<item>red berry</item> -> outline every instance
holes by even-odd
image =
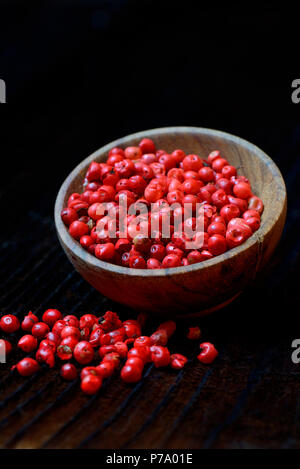
[[[149,258],[147,261],[147,268],[150,269],[158,269],[162,268],[162,265],[160,261],[154,258]]]
[[[115,167],[111,167],[108,165],[105,171],[102,171],[102,181],[104,186],[110,186],[115,187],[120,178],[119,177],[114,168]]]
[[[116,352],[112,352],[107,354],[106,354],[103,359],[102,362],[105,363],[107,362],[112,363],[115,369],[119,367],[120,361],[120,357],[118,353]]]
[[[164,346],[166,345],[168,341],[168,337],[167,332],[163,329],[159,330],[158,330],[152,334],[150,338],[151,338],[153,344],[155,345],[159,345]]]
[[[78,215],[76,211],[72,208],[69,208],[69,207],[62,210],[61,215],[62,220],[66,226],[70,226],[74,221],[78,220]]]
[[[117,351],[115,345],[111,344],[112,345],[104,345],[100,347],[98,352],[100,357],[101,358],[103,359],[105,355],[109,354],[107,353],[115,352]]]
[[[25,331],[27,332],[31,332],[33,325],[38,322],[38,317],[31,312],[28,312],[30,313],[26,316],[24,318],[21,324],[21,328]]]
[[[129,179],[129,189],[136,193],[137,194],[143,194],[147,184],[145,180],[142,176],[137,174],[138,175],[131,176]]]
[[[247,202],[246,200],[231,196],[232,195],[228,195],[228,199],[230,204],[236,205],[239,209],[240,210],[240,214],[244,213],[247,209]]]
[[[254,232],[258,230],[260,226],[260,219],[257,217],[248,217],[245,221],[247,225],[251,228],[252,232]]]
[[[82,329],[86,327],[87,327],[90,329],[94,328],[93,327],[97,322],[97,318],[95,315],[91,314],[86,314],[82,316],[81,317],[79,323],[79,328]]]
[[[101,177],[101,167],[99,163],[93,161],[90,165],[86,174],[86,177],[88,181],[95,181],[100,179]]]
[[[233,176],[236,176],[236,168],[234,166],[228,165],[224,165],[222,169],[222,173],[224,177],[229,179]]]
[[[66,363],[61,367],[60,374],[63,379],[68,381],[72,381],[76,379],[78,375],[76,367],[72,364],[70,363]]]
[[[44,338],[50,331],[50,329],[48,325],[43,322],[38,322],[37,324],[36,322],[32,328],[32,332],[31,330],[33,336],[39,339]]]
[[[79,329],[73,326],[66,326],[62,329],[61,334],[61,339],[64,339],[68,337],[69,336],[73,336],[78,340],[82,339],[81,338],[81,334]]]
[[[46,335],[46,339],[52,342],[57,346],[60,344],[61,340],[60,336],[54,332],[52,331],[50,332]]]
[[[167,347],[157,346],[155,345],[150,348],[151,354],[151,358],[153,362],[155,367],[163,367],[168,365],[170,361],[170,353]]]
[[[149,183],[144,192],[145,199],[149,202],[152,203],[156,202],[157,200],[161,199],[164,194],[164,192],[162,186],[158,183]]]
[[[78,340],[73,336],[69,336],[61,341],[60,345],[57,347],[57,351],[56,352],[58,357],[62,360],[69,360],[71,359],[73,355],[73,351],[76,345],[78,344]]]
[[[142,156],[142,152],[140,148],[141,147],[129,146],[131,147],[127,147],[124,152],[126,158],[130,160],[134,160],[138,159]]]
[[[165,153],[159,157],[159,163],[163,165],[165,169],[166,172],[169,172],[168,171],[176,166],[176,160],[172,155]]]
[[[122,255],[124,253],[130,251],[130,250],[132,246],[131,242],[127,239],[126,239],[120,238],[115,245],[115,249],[118,253]]]
[[[81,388],[84,393],[88,395],[93,395],[97,393],[101,387],[102,383],[102,378],[99,373],[99,375],[87,374],[89,375],[85,376],[81,382]]]
[[[125,367],[127,365],[131,365],[136,368],[138,368],[142,371],[144,367],[145,363],[143,359],[139,356],[134,356],[130,355],[126,361],[125,363]]]
[[[51,327],[54,326],[55,322],[63,318],[61,312],[56,309],[49,309],[45,311],[42,317],[42,321]]]
[[[216,172],[221,172],[224,166],[228,165],[228,161],[223,158],[217,158],[213,160],[212,165],[212,169]]]
[[[48,339],[44,339],[40,342],[39,347],[40,348],[45,348],[49,349],[50,348],[54,353],[56,352],[57,344],[54,342]]]
[[[217,189],[222,189],[227,194],[231,194],[232,187],[233,185],[231,181],[226,178],[221,177],[217,179],[216,186]]]
[[[207,160],[209,164],[212,164],[214,160],[217,160],[215,159],[220,158],[220,152],[217,150],[213,151],[208,155],[208,156]]]
[[[208,243],[208,250],[215,256],[222,254],[227,251],[227,245],[225,237],[219,234],[214,234],[209,238]]]
[[[212,258],[213,256],[213,255],[210,251],[206,250],[202,250],[201,253],[203,260],[204,262],[204,260],[208,260]]]
[[[69,198],[68,201],[68,207],[74,200],[79,199],[79,201],[81,197],[79,193],[72,193]]]
[[[197,356],[198,360],[204,364],[208,364],[212,363],[215,359],[217,357],[218,353],[213,344],[209,343],[210,342],[207,342],[200,344],[200,349],[202,349],[201,353]]]
[[[162,267],[165,268],[177,267],[181,266],[181,259],[175,254],[169,254],[163,259],[162,263]]]
[[[95,248],[95,256],[99,259],[103,261],[108,262],[113,260],[115,255],[115,249],[114,244],[110,243],[107,243],[103,244],[97,244]]]
[[[143,177],[144,179],[148,181],[152,179],[154,176],[154,174],[153,169],[142,161],[140,161],[135,163],[135,169],[136,173]]]
[[[141,336],[137,338],[136,338],[134,342],[134,347],[143,346],[149,346],[149,347],[153,345],[152,339],[148,336]]]
[[[52,332],[56,334],[60,337],[61,336],[61,332],[64,327],[66,327],[66,323],[65,320],[57,320],[52,329]]]
[[[16,332],[20,327],[20,323],[17,317],[13,315],[9,314],[2,316],[2,317],[0,321],[0,329],[2,329],[2,331],[8,334]]]
[[[188,171],[191,170],[195,171],[199,171],[203,165],[203,164],[199,156],[198,155],[190,154],[183,159],[182,163],[184,171]]]
[[[223,206],[220,211],[220,215],[222,216],[226,223],[227,223],[233,218],[239,217],[240,213],[240,211],[237,205],[231,204],[226,204],[228,205]]]
[[[110,157],[117,154],[123,156],[124,158],[124,150],[118,147],[113,147],[109,152],[108,154],[109,156]]]
[[[114,166],[115,164],[116,163],[123,160],[124,158],[123,154],[119,153],[115,153],[117,154],[113,154],[108,158],[107,163],[109,165]]]
[[[191,205],[191,209],[194,214],[195,210],[196,212],[197,204],[199,204],[199,197],[195,195],[191,194],[188,194],[183,197],[182,202],[185,211],[189,206],[187,207],[184,205],[186,204],[190,204]]]
[[[90,375],[98,376],[100,375],[99,370],[98,371],[97,367],[91,366],[87,366],[89,367],[85,367],[81,370],[80,377],[82,381],[86,376]]]
[[[121,378],[124,382],[129,383],[135,383],[141,380],[142,376],[142,369],[138,367],[131,364],[128,364],[123,367],[121,371]]]
[[[184,158],[186,156],[184,151],[180,149],[177,149],[172,152],[172,155],[175,159],[177,163],[177,164],[181,162]]]
[[[260,215],[258,211],[251,209],[247,210],[243,213],[243,219],[246,220],[249,218],[251,218],[255,217],[259,219],[260,221]]]
[[[87,235],[89,231],[89,228],[87,224],[80,221],[73,221],[69,227],[69,232],[71,236],[77,240],[79,240],[83,235]]]
[[[148,153],[155,153],[156,150],[154,142],[151,139],[145,138],[141,140],[141,141],[139,144],[139,149],[140,147],[141,151],[143,154]]]
[[[84,365],[89,363],[93,360],[94,356],[94,350],[92,346],[89,342],[85,341],[81,341],[75,346],[74,351],[74,357],[77,362]]]
[[[199,327],[197,326],[195,327],[191,327],[190,326],[189,331],[187,335],[187,338],[191,340],[197,340],[199,339],[201,335],[201,331]]]
[[[234,195],[239,198],[244,199],[248,199],[252,196],[251,185],[244,182],[238,182],[238,183],[234,185],[233,190]]]
[[[154,162],[149,165],[153,172],[155,177],[164,176],[166,172],[164,165],[158,162]],[[153,182],[155,181],[154,179]]]
[[[120,341],[118,342],[116,342],[113,347],[115,348],[115,350],[119,355],[121,359],[123,359],[127,357],[128,352],[128,348],[126,344],[124,342]]]
[[[141,269],[146,269],[147,265],[146,262],[143,257],[136,255],[129,258],[129,266],[130,268]]]
[[[55,364],[55,356],[52,347],[47,347],[49,348],[39,348],[37,352],[36,353],[36,360],[40,363],[45,363],[51,368],[53,368]]]
[[[253,196],[249,199],[248,204],[248,208],[251,209],[256,210],[260,215],[263,211],[264,207],[262,200],[259,197],[255,196]]]
[[[112,375],[115,369],[115,367],[113,363],[109,362],[101,362],[96,368],[99,374],[104,378],[106,378]]]
[[[176,189],[167,193],[167,202],[171,205],[178,203],[176,204],[181,204],[183,200],[184,196],[184,192],[180,190]]]
[[[151,240],[146,236],[142,234],[137,234],[133,240],[133,245],[135,249],[135,250],[143,254],[147,254],[149,252],[151,245]]]
[[[198,194],[201,188],[202,186],[203,188],[203,184],[201,181],[194,179],[186,179],[182,184],[182,190],[184,193],[185,194],[191,194],[195,195]]]
[[[76,327],[79,327],[79,321],[77,317],[73,315],[68,315],[63,318],[63,323],[64,321],[65,325]]]
[[[20,375],[25,377],[30,376],[34,374],[38,371],[39,367],[39,366],[36,360],[35,360],[31,358],[27,357],[23,359],[18,363],[19,364],[13,366],[12,369],[16,368]]]
[[[120,178],[127,178],[131,177],[134,173],[135,169],[134,163],[129,159],[125,159],[121,161],[116,163],[115,165],[115,169]]]
[[[155,154],[153,153],[147,153],[143,154],[140,161],[144,164],[149,165],[155,162],[157,162],[157,158]],[[141,168],[140,163],[141,162],[137,162],[140,164],[136,165],[135,163],[135,167],[137,168]]]
[[[23,351],[27,353],[29,353],[33,351],[37,348],[38,342],[36,338],[31,335],[25,335],[19,340],[18,345],[18,347]]]
[[[244,242],[252,235],[252,231],[251,229],[246,223],[243,219],[233,219],[228,223],[232,223],[236,220],[241,220],[245,223],[237,222],[233,223],[232,225],[228,225],[227,231],[226,234],[226,240],[229,247],[230,248],[232,248],[238,246]]]
[[[124,322],[123,324],[125,331],[126,337],[129,338],[135,338],[140,336],[141,334],[141,330],[139,324],[131,324]]]
[[[80,243],[83,248],[86,249],[90,248],[94,243],[94,242],[91,236],[87,235],[85,235],[80,238]]]
[[[187,362],[188,360],[186,357],[180,354],[172,354],[170,357],[170,364],[173,369],[177,369],[178,370],[183,368]]]
[[[189,265],[197,263],[202,261],[203,260],[202,256],[200,252],[196,250],[189,252],[188,257],[187,255],[187,260]]]
[[[219,209],[220,209],[224,206],[229,203],[229,201],[227,195],[223,189],[219,189],[213,193],[212,196],[212,203]]]
[[[204,165],[199,171],[199,175],[202,181],[206,183],[214,181],[214,171],[209,167],[205,167]]]
[[[219,234],[223,236],[223,238],[226,234],[226,227],[223,223],[219,222],[212,222],[208,227],[207,231],[210,236],[211,236],[215,234]]]

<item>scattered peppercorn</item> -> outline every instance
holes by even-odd
[[[122,321],[116,312],[108,311],[99,317],[93,314],[86,314],[78,318],[72,315],[63,316],[57,309],[49,309],[44,312],[41,323],[32,312],[25,316],[22,322],[22,329],[32,333],[20,337],[16,346],[25,353],[30,353],[36,350],[35,359],[27,356],[12,366],[12,370],[16,369],[21,376],[31,376],[39,370],[39,363],[43,366],[54,367],[57,359],[61,362],[60,374],[63,379],[69,381],[75,380],[78,375],[77,367],[72,363],[62,363],[73,359],[80,365],[84,366],[80,372],[81,388],[84,393],[92,395],[98,392],[102,385],[102,381],[112,375],[116,370],[120,370],[121,379],[126,383],[135,383],[141,380],[144,368],[147,364],[152,362],[156,368],[169,366],[174,369],[179,370],[185,366],[188,360],[184,355],[176,353],[172,355],[166,345],[176,330],[176,324],[172,319],[159,324],[155,332],[150,336],[142,335],[142,330],[147,318],[144,314],[140,314],[137,319],[129,319]],[[212,363],[218,354],[213,344],[206,342],[200,345],[201,351],[197,358],[203,363]],[[13,315],[4,315],[0,320],[2,332],[9,334],[17,331],[20,325],[18,318]],[[195,340],[200,338],[201,332],[198,326],[190,327],[187,338]],[[7,355],[12,351],[11,343],[1,338],[0,345]],[[253,215],[252,210],[241,220],[245,221]],[[99,364],[94,364],[98,356],[101,360]],[[233,222],[232,227],[240,222]]]
[[[78,375],[76,368],[73,364],[70,363],[66,363],[61,367],[60,374],[63,379],[68,381],[72,381],[76,379]]]
[[[37,361],[31,358],[27,357],[27,358],[22,359],[18,364],[13,366],[11,370],[17,369],[20,375],[25,377],[30,376],[34,374],[38,371],[39,367]]]
[[[208,342],[207,342],[200,344],[201,353],[197,356],[198,360],[203,363],[208,364],[212,363],[218,355],[218,351],[215,349],[214,345]]]
[[[201,331],[199,327],[197,326],[195,327],[191,327],[190,326],[189,331],[187,335],[187,338],[191,340],[197,340],[199,339],[201,335]]]
[[[184,367],[188,360],[186,357],[180,354],[172,354],[170,357],[170,364],[172,368],[178,370],[178,369],[182,369]]]
[[[3,315],[0,321],[0,327],[2,330],[4,332],[8,334],[16,332],[20,327],[20,324],[18,318],[15,316],[10,314],[8,315]]]

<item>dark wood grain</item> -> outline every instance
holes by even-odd
[[[279,252],[268,266],[267,273],[254,285],[248,288],[235,302],[216,313],[193,322],[199,324],[203,332],[202,339],[214,341],[221,355],[212,366],[206,367],[195,360],[198,347],[185,339],[185,332],[191,322],[180,321],[175,335],[170,342],[170,351],[185,353],[190,359],[188,366],[180,373],[167,369],[157,370],[150,366],[146,368],[142,382],[132,386],[122,383],[118,375],[106,381],[99,394],[91,398],[82,394],[78,382],[66,383],[59,378],[59,362],[53,370],[42,369],[38,375],[25,379],[11,373],[8,368],[23,355],[15,350],[6,365],[0,365],[0,446],[4,448],[198,448],[254,448],[300,447],[299,432],[299,367],[291,362],[291,341],[298,334],[294,331],[293,296],[287,297],[282,293],[293,285],[292,279],[299,270],[299,262],[290,271],[283,267],[292,246],[297,245],[297,236],[290,230]],[[22,265],[14,249],[14,241],[10,242],[9,257],[2,265],[3,279],[9,278],[18,267],[18,287],[11,279],[1,291],[5,312],[13,311],[21,315],[30,308],[40,317],[45,309],[54,305],[64,313],[102,312],[108,309],[116,309],[124,319],[135,314],[107,301],[74,271],[64,256],[58,256],[59,247],[48,219],[43,246],[32,245],[32,239],[22,242]],[[30,217],[31,225],[36,240],[44,233],[39,218]],[[153,319],[146,327],[147,334],[156,327],[157,321]],[[54,249],[50,264],[49,254],[51,245]],[[16,344],[19,334],[10,339]],[[35,262],[35,257],[42,261],[38,266]],[[280,289],[274,286],[280,281]]]
[[[55,220],[58,237],[69,259],[80,274],[94,287],[107,297],[138,310],[159,314],[185,315],[202,314],[210,312],[235,298],[266,264],[280,239],[286,216],[286,194],[285,185],[279,170],[271,159],[257,147],[235,136],[214,130],[189,127],[170,127],[140,132],[117,140],[103,147],[87,158],[73,170],[62,186],[56,200],[55,211]],[[260,229],[251,236],[244,244],[210,260],[189,266],[172,269],[148,270],[136,270],[105,263],[86,252],[69,234],[60,217],[61,210],[66,204],[69,195],[73,192],[80,192],[84,175],[91,161],[105,161],[109,150],[115,146],[136,145],[145,136],[153,139],[157,148],[162,148],[170,152],[177,148],[181,148],[187,153],[196,153],[205,158],[210,151],[217,149],[251,181],[255,194],[262,198],[265,206]]]

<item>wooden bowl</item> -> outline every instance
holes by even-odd
[[[69,259],[76,269],[90,284],[104,295],[135,310],[176,316],[205,314],[223,306],[235,298],[267,263],[279,240],[283,229],[286,215],[286,189],[281,173],[271,158],[253,144],[230,134],[214,130],[194,127],[167,127],[140,132],[118,139],[101,148],[88,157],[73,170],[63,184],[58,194],[55,206],[55,223],[60,242]],[[155,270],[138,270],[113,265],[99,260],[87,252],[69,234],[60,217],[61,210],[65,207],[69,196],[73,192],[81,192],[82,182],[87,169],[91,161],[105,162],[110,149],[116,146],[124,147],[137,144],[144,137],[150,137],[155,143],[157,148],[162,148],[170,152],[180,147],[187,153],[196,153],[205,158],[211,151],[218,149],[229,162],[240,169],[239,173],[245,175],[251,182],[254,194],[262,199],[265,207],[260,228],[243,244],[221,255],[200,263],[184,267]]]

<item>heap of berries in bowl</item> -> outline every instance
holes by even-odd
[[[246,177],[237,173],[237,169],[217,149],[208,155],[187,154],[181,149],[176,149],[170,153],[156,147],[152,140],[144,137],[138,145],[124,148],[115,147],[109,151],[106,163],[91,162],[83,181],[81,193],[73,193],[69,196],[67,207],[62,210],[61,217],[71,236],[80,243],[83,248],[103,261],[126,267],[138,269],[155,269],[185,266],[210,259],[242,244],[259,228],[263,205],[262,199],[253,194],[250,182]]]

